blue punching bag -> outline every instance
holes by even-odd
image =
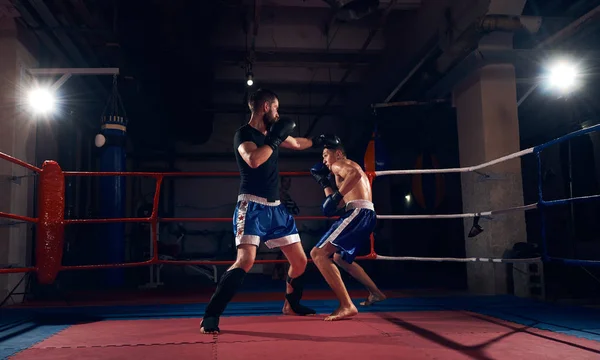
[[[96,137],[96,145],[100,147],[100,172],[126,172],[126,135],[127,121],[125,117],[116,115],[107,115],[102,117],[101,133]],[[100,186],[100,217],[105,218],[125,218],[126,182],[124,176],[101,176],[99,180]],[[103,224],[103,241],[107,263],[125,263],[125,222]],[[118,287],[124,285],[124,269],[120,268],[106,269],[107,285],[113,287]]]

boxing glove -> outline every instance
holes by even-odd
[[[334,148],[342,144],[340,138],[335,135],[331,134],[322,134],[320,135],[312,138],[312,148],[322,148],[320,147],[329,148]]]
[[[272,125],[267,135],[266,134],[265,145],[270,146],[274,150],[292,133],[296,126],[295,122],[290,118],[285,117],[280,119]]]
[[[334,174],[330,172],[328,176],[327,177],[332,189],[335,191],[336,190],[338,190],[336,181],[335,174]]]
[[[322,163],[316,163],[310,170],[310,172],[313,177],[317,183],[322,186],[323,190],[324,189],[328,187],[331,187],[331,183],[328,177],[330,173],[329,169]]]
[[[337,211],[337,207],[339,203],[343,198],[343,197],[339,191],[337,191],[331,195],[327,196],[325,200],[322,205],[323,214],[326,216],[333,216]]]

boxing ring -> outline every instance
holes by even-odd
[[[306,291],[303,303],[317,310],[317,317],[290,317],[281,315],[283,300],[281,292],[237,296],[224,313],[220,335],[203,335],[199,333],[199,322],[210,294],[197,303],[183,304],[97,306],[77,304],[49,307],[13,306],[0,309],[0,357],[19,359],[35,358],[64,359],[68,357],[105,358],[127,358],[143,356],[150,358],[237,359],[260,358],[276,353],[278,358],[297,359],[310,357],[334,359],[369,356],[384,359],[463,359],[536,358],[551,359],[591,359],[600,357],[600,312],[590,308],[556,306],[538,301],[507,296],[407,297],[391,295],[387,300],[367,308],[358,306],[360,314],[351,320],[325,323],[321,320],[338,306],[331,293]],[[240,175],[234,172],[157,173],[143,172],[64,172],[56,161],[47,161],[39,168],[0,152],[0,158],[38,174],[38,218],[0,212],[1,218],[33,223],[37,228],[35,243],[35,266],[20,268],[0,268],[0,274],[33,273],[40,284],[52,284],[61,271],[132,267],[166,264],[187,265],[230,265],[234,260],[223,261],[199,260],[181,261],[160,259],[158,252],[158,227],[161,222],[230,222],[232,218],[159,218],[158,207],[163,180],[168,177],[231,177]],[[481,257],[449,258],[395,257],[376,253],[372,234],[369,253],[356,260],[456,262],[477,262],[497,264],[558,262],[568,265],[599,265],[600,260],[583,260],[563,258],[547,253],[545,213],[549,207],[598,199],[599,195],[545,201],[542,190],[541,152],[548,147],[600,129],[599,124],[566,135],[541,145],[529,148],[483,164],[463,168],[377,171],[367,173],[372,183],[376,177],[398,175],[472,172],[509,160],[528,155],[536,155],[538,166],[538,201],[534,204],[474,213],[430,215],[378,215],[379,219],[396,220],[466,218],[477,219],[511,212],[538,210],[541,217],[541,256],[525,258],[489,258]],[[149,217],[104,219],[65,219],[65,178],[75,176],[109,176],[150,177],[156,181],[152,212]],[[65,227],[74,224],[108,223],[113,222],[145,222],[151,226],[152,256],[147,261],[113,264],[67,266],[62,264]],[[296,221],[329,220],[322,216],[297,216]],[[282,176],[307,176],[309,172],[281,172]],[[287,260],[261,259],[255,263],[283,263]],[[354,300],[365,293],[350,291]]]

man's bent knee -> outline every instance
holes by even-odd
[[[299,304],[302,297],[305,279],[305,271],[307,262],[307,258],[301,243],[294,243],[280,248],[290,263],[290,268],[287,279],[288,287],[291,292],[286,292],[285,298],[294,313],[298,315],[303,315],[316,314],[315,310]]]
[[[333,261],[339,266],[343,267],[348,264],[343,258],[340,253],[335,253],[333,257]]]
[[[254,245],[243,244],[243,245],[238,246],[237,257],[235,262],[230,269],[236,268],[240,268],[247,272],[249,272],[253,265],[255,260],[257,247]]]
[[[245,272],[249,272],[251,269],[254,263],[255,262],[248,259],[243,259],[241,260],[237,260],[231,267],[231,269],[240,268],[244,270]]]
[[[293,268],[302,269],[302,271],[306,267],[307,263],[307,258],[301,243],[294,243],[280,248]]]
[[[311,258],[315,261],[321,261],[328,256],[327,251],[326,253],[325,249],[315,247],[311,250],[310,254]]]
[[[310,257],[314,260],[319,256],[320,252],[318,248],[315,247],[311,249],[310,253]]]

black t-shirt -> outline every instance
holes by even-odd
[[[265,135],[254,128],[247,124],[236,131],[234,138],[234,151],[241,177],[241,181],[239,190],[239,194],[249,194],[265,198],[271,201],[279,200],[279,181],[278,158],[278,148],[273,152],[269,159],[258,167],[253,169],[247,164],[241,156],[238,150],[239,145],[245,142],[251,142],[255,143],[257,147],[264,145]]]

